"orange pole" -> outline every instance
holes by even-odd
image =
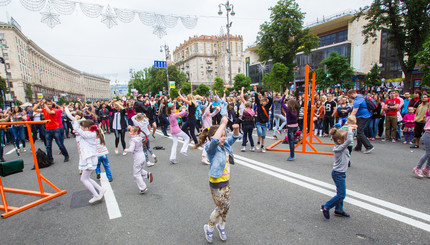
[[[37,159],[36,154],[36,152],[32,135],[32,131],[30,125],[31,124],[27,124],[27,129],[29,137],[29,139],[32,151],[33,158],[34,164],[35,169],[38,183],[39,185],[40,193],[43,194],[44,192],[43,185],[40,177],[40,173]]]
[[[305,87],[304,104],[305,102],[304,109],[303,128],[303,143],[306,141],[307,133],[307,116],[308,112],[309,90],[308,92],[309,86],[309,65],[306,65],[305,70]],[[303,144],[303,152],[304,151],[306,151],[306,144]]]
[[[7,212],[8,211],[8,207],[4,191],[3,185],[1,180],[1,176],[0,178],[0,193],[2,201],[4,208],[4,210]]]
[[[53,194],[51,193],[46,193],[48,192],[40,193],[40,191],[33,191],[20,189],[14,188],[9,188],[5,187],[4,190],[5,192],[16,193],[32,195],[45,197],[46,196]]]
[[[316,74],[314,71],[312,74],[312,82],[311,99],[311,109],[310,126],[310,142],[312,145],[312,139],[314,127],[314,123],[313,119],[315,112],[315,86]]]

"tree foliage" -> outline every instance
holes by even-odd
[[[307,55],[311,53],[311,49],[316,48],[319,42],[319,38],[314,34],[311,33],[309,28],[303,28],[304,13],[300,9],[297,3],[293,0],[279,0],[275,6],[270,8],[271,13],[269,22],[266,22],[260,25],[260,30],[257,36],[257,44],[259,47],[256,52],[260,57],[260,61],[267,61],[271,58],[274,63],[282,63],[288,65],[287,81],[292,82],[294,78],[293,69],[296,65],[294,61],[297,51],[303,51]]]
[[[334,51],[333,50],[328,58],[324,59],[320,64],[321,66],[325,66],[326,69],[319,68],[317,71],[317,75],[316,84],[322,89],[334,86],[340,84],[342,88],[351,89],[354,85],[351,79],[354,75],[354,72],[348,60],[345,56],[341,55]]]
[[[233,85],[233,89],[237,92],[241,91],[241,88],[244,87],[245,89],[245,91],[251,90],[253,88],[249,85],[251,84],[251,79],[245,75],[243,74],[238,74],[233,78],[234,82]]]
[[[372,4],[362,9],[356,14],[355,19],[363,18],[369,22],[363,26],[363,34],[365,38],[364,44],[371,40],[376,41],[378,34],[383,28],[387,30],[388,36],[388,41],[392,43],[396,50],[397,57],[400,63],[401,68],[405,75],[404,89],[409,90],[411,83],[412,73],[417,63],[417,55],[422,49],[423,45],[430,36],[430,2],[426,0],[374,0]]]
[[[181,93],[186,95],[191,94],[191,83],[187,82],[186,82],[182,84],[181,89]]]
[[[423,46],[423,48],[416,56],[418,64],[422,65],[423,66],[419,69],[423,72],[424,72],[424,75],[421,81],[421,85],[430,85],[430,38]]]
[[[173,99],[177,98],[179,95],[178,89],[174,88],[173,87],[170,91],[170,98]]]
[[[371,87],[376,86],[380,86],[382,82],[382,77],[380,69],[378,64],[374,64],[373,66],[367,75],[366,74],[365,83],[366,85]]]
[[[223,79],[217,76],[216,78],[215,76],[213,87],[212,85],[212,89],[217,95],[222,96],[223,96],[225,89],[225,83]]]
[[[196,92],[198,95],[203,96],[205,97],[210,95],[210,87],[204,84],[200,84],[196,89],[194,92]]]
[[[2,77],[0,77],[0,90],[2,90],[3,91],[5,95],[9,92],[7,88],[6,80]],[[0,107],[3,108],[5,101],[3,101],[3,97],[4,96],[0,95]]]
[[[137,89],[139,94],[147,94],[145,93],[157,94],[161,91],[167,91],[168,87],[166,69],[164,68],[156,68],[152,66],[136,72],[134,74],[134,79],[129,81],[129,88],[131,88],[134,84],[134,88]],[[175,81],[175,87],[180,88],[184,82],[186,82],[187,78],[186,74],[178,69],[173,65],[168,66],[169,78],[170,81]]]
[[[278,92],[282,92],[285,87],[287,86],[288,70],[289,70],[287,66],[281,63],[275,63],[272,68],[270,73],[265,74],[263,80],[263,84],[267,85],[269,87],[274,91]]]

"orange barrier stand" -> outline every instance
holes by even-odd
[[[296,153],[318,154],[323,155],[334,155],[334,152],[321,152],[316,149],[313,145],[314,144],[335,145],[332,143],[323,143],[313,132],[313,116],[315,109],[314,103],[315,87],[315,78],[316,76],[314,71],[313,73],[312,80],[311,105],[311,118],[309,127],[310,127],[309,133],[307,133],[308,126],[307,119],[308,113],[309,91],[309,65],[306,65],[305,70],[305,90],[304,101],[305,105],[304,109],[303,132],[303,136],[301,141],[295,145],[295,149],[300,145],[302,146],[302,149],[298,151],[295,150],[295,154]],[[283,142],[283,140],[279,140],[265,149],[272,151],[277,151],[288,152],[291,150],[285,149],[275,149],[274,147]],[[319,142],[311,142],[314,136]],[[306,148],[307,144],[313,151],[308,151]],[[308,141],[308,137],[310,138]]]
[[[0,123],[0,126],[25,125],[27,129],[33,157],[36,176],[39,186],[39,191],[26,190],[22,189],[10,188],[4,187],[0,178],[0,192],[1,198],[3,205],[0,205],[0,209],[6,212],[0,215],[5,218],[45,202],[56,197],[68,192],[65,190],[61,190],[54,185],[50,181],[40,174],[38,162],[37,161],[36,152],[33,139],[31,136],[32,135],[31,124],[45,124],[50,121],[46,120],[44,121],[35,121],[13,122],[8,122]],[[6,199],[5,191],[6,192],[16,193],[30,195],[39,196],[44,197],[40,199],[20,207],[8,206]],[[44,191],[43,187],[42,180],[52,187],[56,192],[54,193],[48,193]]]

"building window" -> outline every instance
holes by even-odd
[[[9,69],[10,69],[10,64],[8,63],[6,63],[6,68]]]
[[[7,60],[9,59],[8,54],[9,53],[4,53],[3,56],[4,59]]]
[[[8,79],[11,79],[11,74],[12,73],[8,72],[7,71],[6,76]]]

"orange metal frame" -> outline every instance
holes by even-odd
[[[0,205],[0,209],[6,212],[0,215],[5,218],[45,202],[56,197],[68,192],[65,190],[61,190],[54,185],[50,181],[40,174],[33,138],[31,137],[32,133],[31,128],[31,124],[45,124],[50,121],[29,121],[27,122],[12,122],[0,123],[0,126],[19,125],[26,125],[28,133],[32,151],[36,175],[38,181],[39,187],[39,191],[23,190],[25,189],[8,188],[4,187],[0,178],[0,192],[1,198],[3,205]],[[44,197],[40,199],[20,207],[8,206],[6,199],[5,192],[9,192],[30,195]],[[42,180],[44,181],[56,191],[55,193],[49,193],[45,192],[43,187]]]
[[[313,145],[335,145],[332,143],[324,143],[314,134],[313,129],[313,117],[315,110],[314,100],[315,94],[315,83],[316,75],[313,71],[312,78],[311,105],[311,118],[309,128],[309,133],[307,133],[308,126],[307,123],[309,95],[309,65],[306,65],[305,70],[305,92],[304,101],[305,105],[304,109],[303,132],[303,137],[301,141],[295,145],[295,150],[300,145],[302,145],[302,149],[299,151],[295,151],[295,153],[319,154],[322,155],[335,155],[331,152],[321,152],[316,149]],[[274,149],[274,147],[283,142],[283,140],[279,140],[265,149],[272,151],[277,151],[288,152],[291,150],[285,149]],[[307,144],[313,151],[308,151],[306,148]],[[314,137],[318,142],[312,142]]]

